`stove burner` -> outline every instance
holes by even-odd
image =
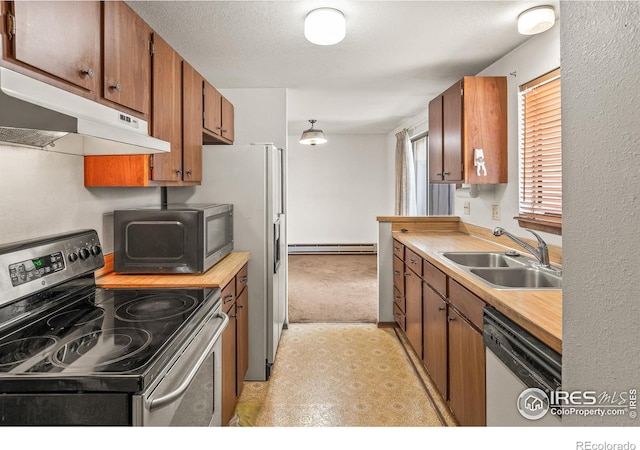
[[[95,309],[88,311],[85,309],[73,309],[55,315],[49,318],[46,323],[52,330],[59,329],[63,329],[73,327],[78,327],[102,318],[105,315],[104,310],[100,309]]]
[[[109,329],[99,330],[86,333],[64,344],[56,349],[51,358],[53,364],[58,367],[73,369],[90,370],[112,364],[133,357],[147,348],[151,342],[152,336],[147,330],[132,328]]]
[[[46,336],[39,337],[30,337],[14,340],[0,345],[0,367],[16,365],[36,356],[46,357],[47,350],[51,348],[57,341],[56,337]]]
[[[185,315],[190,312],[197,306],[198,300],[191,296],[180,294],[155,294],[137,298],[118,307],[115,314],[121,320],[131,322],[137,322],[163,320]]]

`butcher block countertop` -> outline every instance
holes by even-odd
[[[516,289],[500,290],[492,288],[470,275],[455,264],[437,253],[445,251],[467,252],[486,251],[504,251],[511,248],[523,253],[523,249],[515,247],[504,247],[495,243],[457,231],[433,231],[410,233],[396,232],[392,233],[393,237],[475,294],[510,318],[559,353],[562,353],[562,290],[520,290]]]
[[[250,256],[250,252],[232,252],[206,272],[201,274],[160,274],[156,275],[144,274],[124,274],[111,272],[101,275],[96,278],[96,284],[102,288],[139,288],[143,287],[154,288],[181,288],[204,287],[224,287],[232,280],[237,273],[249,260]]]

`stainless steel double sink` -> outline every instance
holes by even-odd
[[[508,255],[504,252],[437,252],[440,256],[454,263],[462,269],[494,289],[562,289],[562,271],[535,266],[535,260],[522,256]]]

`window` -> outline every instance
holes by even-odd
[[[519,141],[520,163],[519,214],[517,218],[521,227],[524,227],[561,235],[562,223],[562,155],[561,132],[561,99],[560,68],[520,86],[520,137]]]
[[[414,159],[416,191],[417,215],[425,216],[428,215],[449,215],[453,214],[453,197],[455,185],[449,184],[430,184],[428,180],[428,133],[422,133],[411,138],[411,143]]]

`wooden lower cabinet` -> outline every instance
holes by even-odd
[[[447,400],[448,388],[448,369],[447,352],[448,344],[447,321],[447,303],[426,283],[424,283],[423,290],[423,363],[444,399]]]
[[[407,268],[405,283],[405,304],[406,334],[408,339],[419,357],[422,358],[422,346],[423,342],[422,331],[423,327],[422,298],[422,279],[415,273],[411,270]]]
[[[248,354],[248,333],[249,329],[248,322],[248,288],[245,286],[237,297],[236,306],[236,349],[237,353],[236,358],[236,396],[240,397],[243,387],[246,374],[248,370],[249,359]]]
[[[229,317],[229,323],[222,336],[222,425],[226,426],[234,415],[237,402],[242,392],[244,381],[248,368],[248,291],[247,282],[248,278],[247,265],[245,265],[227,285],[221,291],[222,309]]]
[[[449,306],[448,322],[449,370],[449,406],[460,424],[464,426],[486,426],[485,359],[485,348],[482,334],[478,331],[457,311]]]
[[[234,413],[236,402],[236,384],[237,380],[236,357],[237,350],[236,343],[236,327],[235,312],[236,306],[235,302],[231,302],[223,306],[223,310],[229,317],[229,321],[227,327],[223,333],[222,338],[222,407],[222,425],[226,427]]]

